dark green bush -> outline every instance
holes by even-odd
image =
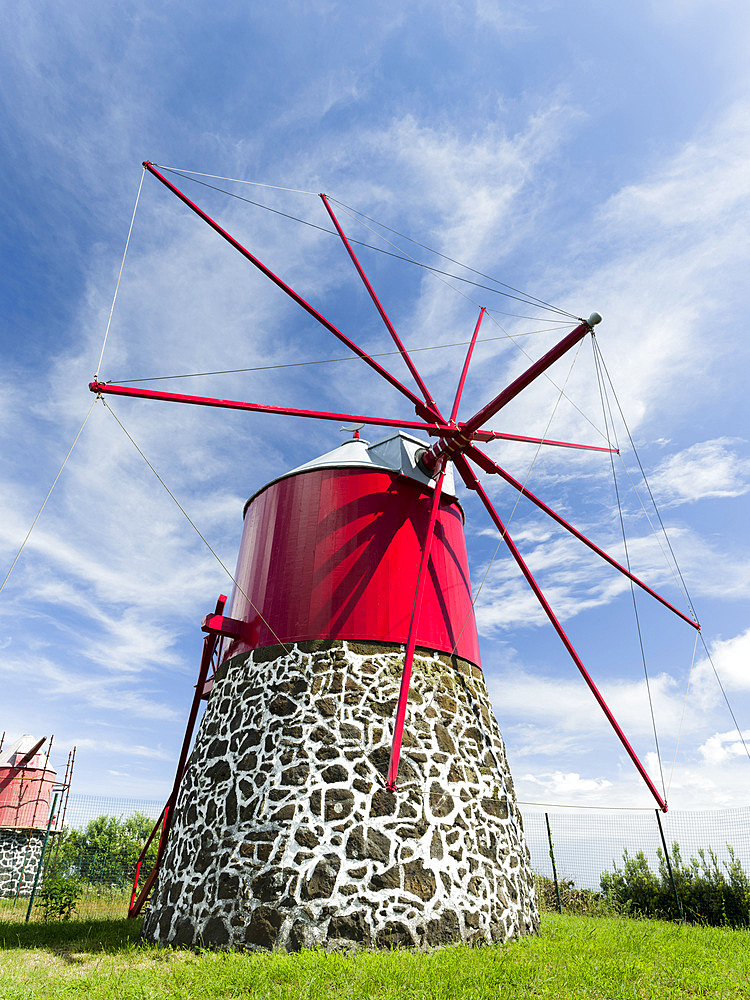
[[[83,892],[83,887],[76,878],[56,876],[45,878],[37,899],[44,921],[63,920],[69,920],[75,911],[78,901]]]
[[[678,843],[673,843],[671,860],[674,882],[682,909],[681,916],[663,852],[658,850],[658,875],[651,871],[644,853],[640,851],[633,857],[624,851],[622,868],[613,865],[613,871],[604,871],[601,876],[601,888],[608,901],[622,913],[671,920],[683,919],[708,925],[738,927],[750,925],[750,882],[732,848],[728,846],[730,860],[721,866],[713,850],[699,850],[697,859],[693,856],[688,863],[683,861]]]

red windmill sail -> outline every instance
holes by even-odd
[[[660,808],[666,812],[667,804],[649,777],[606,704],[484,490],[472,466],[503,479],[632,582],[697,629],[697,623],[683,614],[532,494],[481,451],[478,445],[497,439],[533,441],[541,445],[610,451],[614,449],[506,434],[486,429],[486,423],[590,333],[601,318],[596,313],[579,324],[468,420],[457,423],[458,409],[484,312],[480,312],[458,383],[449,418],[442,414],[371,285],[325,194],[320,197],[367,291],[417,387],[420,396],[404,385],[249,251],[168,180],[154,165],[146,161],[143,167],[306,312],[357,355],[414,407],[417,421],[303,409],[155,391],[93,381],[90,386],[92,392],[326,420],[351,421],[366,425],[385,425],[405,431],[420,431],[438,439],[421,453],[418,464],[424,479],[421,502],[428,496],[429,508],[423,510],[418,547],[409,556],[417,564],[416,581],[410,593],[408,627],[400,640],[406,644],[401,688],[395,715],[391,756],[386,784],[395,791],[414,651],[420,636],[420,619],[425,600],[429,603],[431,558],[438,525],[444,535],[444,479],[452,462],[468,489],[476,493],[493,521],[540,604]],[[205,626],[211,633],[229,636],[237,649],[258,641],[263,624],[253,633],[248,621],[216,614]],[[289,621],[282,627],[290,640],[297,634]],[[287,486],[277,491],[282,500]],[[267,633],[262,641],[273,641]]]

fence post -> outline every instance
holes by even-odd
[[[549,850],[549,854],[551,859],[556,896],[557,900],[558,912],[562,913],[562,906],[555,861],[553,845],[548,814],[545,811],[545,818],[548,836]]]
[[[663,829],[659,810],[657,808],[655,811],[664,852],[665,859],[673,890],[674,895],[677,905],[680,919],[683,920],[684,916],[682,907],[675,881]]]
[[[37,888],[39,879],[44,862],[45,853],[51,827],[55,813],[59,792],[55,792],[54,795],[41,852],[39,863],[37,868],[27,911],[25,921],[27,924],[29,922]]]

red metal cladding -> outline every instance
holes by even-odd
[[[50,768],[3,766],[0,770],[0,828],[45,829],[48,818],[52,789],[56,779],[56,772]]]
[[[432,489],[406,476],[378,468],[311,468],[272,483],[253,497],[247,508],[229,616],[249,623],[254,631],[225,645],[224,658],[260,646],[319,639],[335,639],[407,643],[422,546],[428,527]],[[461,656],[479,666],[479,647],[473,610],[461,508],[449,495],[440,504],[415,644]]]

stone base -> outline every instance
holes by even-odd
[[[534,881],[501,737],[480,669],[454,657],[419,651],[415,657],[396,795],[384,790],[404,647],[346,642],[313,642],[261,649],[232,658],[220,667],[179,796],[172,833],[142,932],[146,940],[175,945],[205,944],[223,948],[390,947],[502,941],[538,931],[538,917]]]
[[[44,835],[44,831],[21,829],[0,829],[0,898],[13,898],[17,896],[30,896],[41,856]]]

